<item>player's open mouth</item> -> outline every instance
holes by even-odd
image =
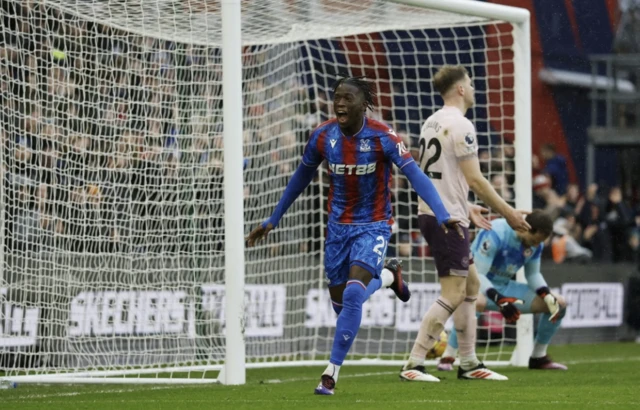
[[[338,110],[340,111],[336,111],[336,116],[338,120],[338,121],[343,122],[341,121],[346,121],[348,117],[348,115],[346,111]]]

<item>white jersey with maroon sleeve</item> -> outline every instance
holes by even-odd
[[[420,144],[420,166],[436,187],[444,205],[452,217],[460,220],[463,226],[468,227],[469,223],[467,202],[469,190],[469,186],[457,162],[477,155],[478,148],[475,127],[463,114],[457,107],[445,106],[428,118],[421,129]],[[418,214],[435,215],[426,203],[419,198]]]

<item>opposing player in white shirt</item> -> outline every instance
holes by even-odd
[[[408,360],[400,374],[400,379],[412,381],[440,381],[425,371],[424,364],[426,354],[433,347],[449,317],[453,315],[454,325],[458,333],[460,362],[458,378],[469,379],[507,380],[506,377],[488,369],[478,360],[475,353],[476,331],[476,305],[480,284],[470,251],[469,234],[469,207],[467,200],[470,188],[485,203],[505,218],[511,227],[518,231],[526,231],[530,229],[521,212],[513,209],[499,196],[482,174],[479,165],[475,127],[464,115],[475,102],[472,83],[465,68],[461,66],[443,66],[436,74],[433,81],[435,89],[443,96],[444,106],[427,119],[422,128],[420,142],[420,165],[435,186],[445,206],[453,217],[461,221],[462,230],[441,230],[432,211],[425,202],[419,201],[419,225],[422,233],[429,245],[434,258],[441,285],[441,295],[423,317],[419,332]]]

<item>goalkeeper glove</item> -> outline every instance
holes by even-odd
[[[508,323],[513,324],[519,319],[520,315],[520,311],[515,305],[519,304],[523,304],[523,300],[519,299],[505,296],[496,291],[494,288],[490,288],[486,291],[486,295],[499,307],[501,313]]]
[[[557,316],[560,311],[560,306],[557,300],[551,293],[548,287],[544,286],[544,287],[539,288],[536,292],[543,300],[546,304],[549,310],[550,316],[549,321],[555,323],[557,319]]]

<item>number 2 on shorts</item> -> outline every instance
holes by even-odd
[[[376,239],[376,244],[373,248],[373,252],[374,252],[379,256],[378,260],[378,264],[379,264],[386,254],[387,244],[383,236],[378,236]]]

